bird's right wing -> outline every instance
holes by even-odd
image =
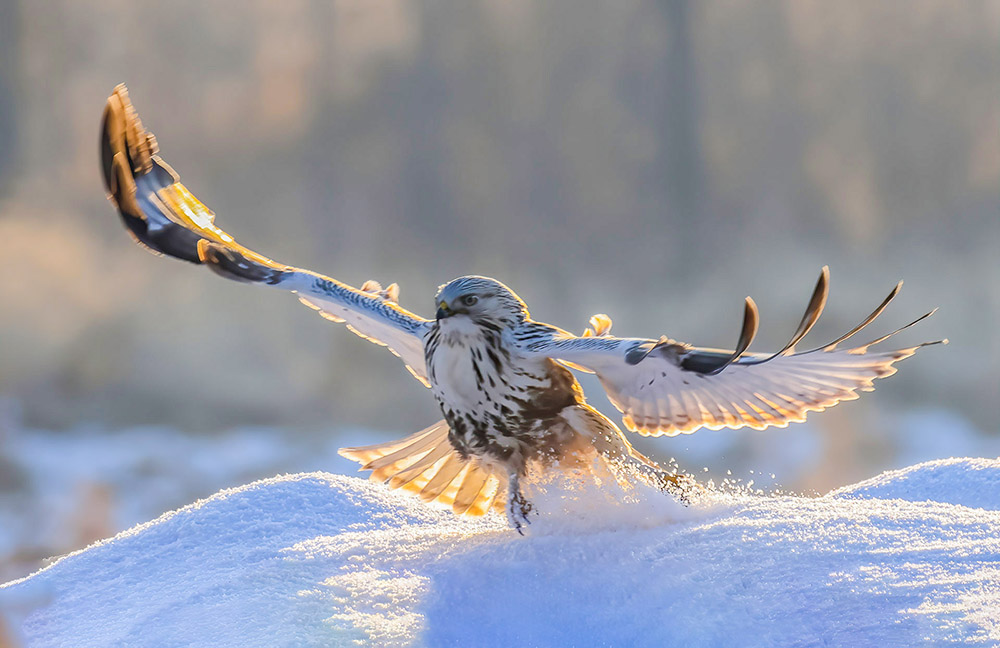
[[[365,339],[387,347],[402,360],[417,379],[428,386],[423,347],[423,336],[430,322],[397,305],[398,287],[394,284],[384,290],[377,283],[367,282],[360,290],[314,272],[280,264],[240,245],[228,234],[214,225],[214,214],[182,185],[177,174],[159,156],[155,137],[144,129],[123,85],[119,85],[108,99],[101,131],[102,168],[109,198],[117,208],[127,229],[139,243],[153,251],[208,267],[222,276],[245,282],[278,287],[298,294],[300,300],[328,319],[346,323],[349,329]]]

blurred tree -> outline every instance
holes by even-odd
[[[16,81],[18,75],[19,47],[17,28],[18,24],[18,3],[4,0],[0,5],[0,198],[4,195],[13,179],[14,161],[17,157],[17,107],[15,99]]]
[[[679,230],[684,241],[677,249],[681,264],[699,264],[725,250],[724,243],[715,241],[726,239],[724,226],[705,209],[705,194],[707,189],[701,145],[700,102],[698,83],[698,57],[695,44],[697,33],[696,19],[698,3],[691,0],[660,0],[668,27],[663,106],[658,130],[659,154],[653,167],[664,174],[663,178],[668,189],[665,202],[675,211],[670,221],[684,223],[688,226]]]

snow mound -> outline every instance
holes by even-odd
[[[821,498],[713,494],[707,502],[685,510],[657,492],[611,498],[593,489],[568,494],[554,486],[536,490],[536,503],[546,514],[536,519],[525,538],[506,528],[501,519],[463,520],[361,479],[316,473],[278,477],[220,493],[63,558],[29,577],[0,586],[0,609],[29,646],[148,646],[513,645],[748,646],[791,645],[908,646],[920,644],[992,645],[1000,641],[1000,511],[984,508],[994,494],[972,497],[1000,480],[1000,462],[954,460],[915,466]]]
[[[941,502],[973,508],[1000,510],[1000,459],[962,458],[951,458],[928,462],[900,470],[890,471],[871,479],[832,492],[830,496]]]

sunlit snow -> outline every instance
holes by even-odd
[[[0,587],[0,606],[27,645],[172,645],[233,646],[426,645],[832,646],[995,645],[1000,639],[1000,460],[958,459],[925,463],[816,498],[716,493],[697,506],[684,508],[656,492],[615,493],[614,489],[534,489],[541,513],[525,538],[506,528],[499,517],[466,521],[361,479],[317,473],[284,476],[225,491],[64,558],[32,576]]]

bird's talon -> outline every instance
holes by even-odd
[[[520,535],[524,535],[523,527],[531,523],[527,515],[534,510],[533,504],[519,492],[515,491],[510,494],[508,501],[507,513],[509,523]]]

